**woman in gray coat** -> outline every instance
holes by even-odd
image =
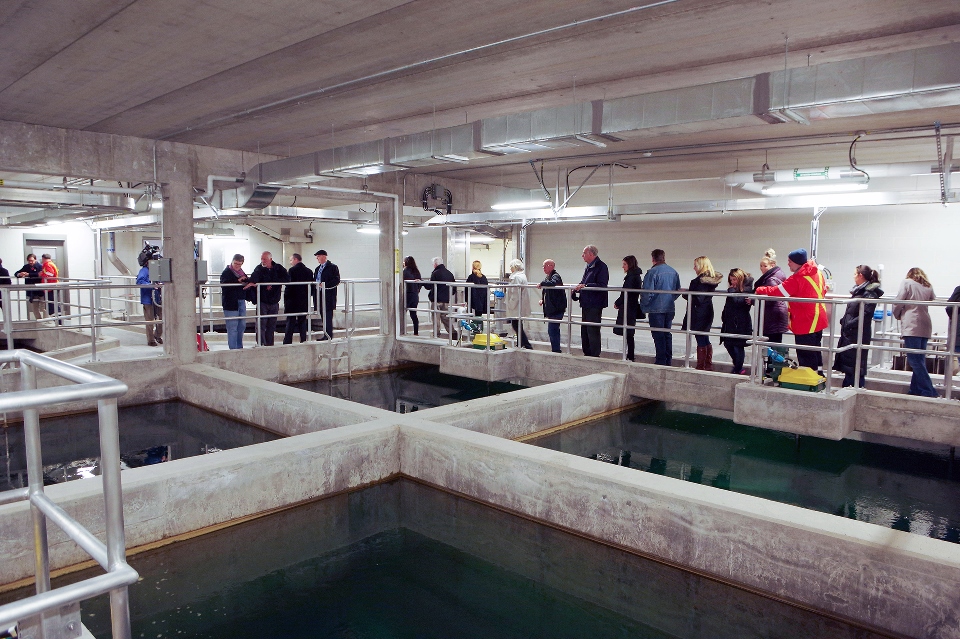
[[[905,348],[921,350],[925,350],[932,331],[932,323],[927,306],[905,303],[893,304],[893,316],[901,322],[901,334]],[[896,299],[907,301],[931,301],[936,298],[929,280],[922,269],[915,267],[909,270],[898,291]],[[907,361],[913,372],[911,380],[909,394],[926,397],[938,397],[926,368],[925,355],[921,353],[907,353]]]

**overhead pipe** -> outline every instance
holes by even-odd
[[[142,197],[148,195],[152,192],[152,188],[139,188],[111,187],[91,185],[69,185],[61,183],[53,183],[0,179],[0,186],[5,187],[20,188],[33,190],[54,191],[74,191],[86,193],[102,193],[127,195],[138,194]]]

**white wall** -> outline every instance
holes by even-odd
[[[668,263],[678,270],[684,287],[693,277],[692,262],[697,256],[708,255],[717,269],[725,274],[732,268],[741,267],[759,278],[759,261],[767,248],[775,248],[780,264],[785,267],[788,252],[800,247],[809,249],[811,213],[800,211],[779,211],[762,213],[692,214],[638,216],[618,222],[586,222],[543,225],[536,224],[527,229],[528,236],[530,272],[546,258],[553,258],[566,283],[577,283],[582,275],[584,264],[580,255],[585,244],[596,244],[602,258],[610,266],[612,286],[622,284],[621,258],[634,253],[645,273],[650,265],[650,251],[657,248],[665,249]],[[883,264],[882,283],[886,295],[893,296],[909,268],[918,266],[927,273],[938,296],[947,297],[960,282],[960,270],[956,268],[960,229],[960,205],[907,205],[900,206],[829,209],[821,218],[819,261],[833,272],[837,294],[845,296],[852,285],[852,274],[856,265],[865,264],[875,268]],[[933,311],[934,330],[941,333],[946,330],[946,314]],[[678,321],[683,312],[682,305],[678,310]]]

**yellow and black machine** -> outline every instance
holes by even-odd
[[[798,366],[797,362],[788,357],[788,348],[780,345],[767,348],[764,358],[764,377],[769,378],[777,385],[783,388],[813,392],[821,392],[825,387],[825,378],[809,367]]]

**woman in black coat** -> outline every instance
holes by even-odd
[[[714,319],[713,296],[699,295],[691,295],[688,300],[688,310],[683,320],[682,329],[686,330],[688,319],[692,331],[710,332]],[[709,258],[701,255],[694,260],[693,267],[697,277],[690,282],[688,291],[714,292],[722,279],[722,275],[715,271]],[[697,351],[697,362],[696,369],[712,371],[713,349],[708,335],[696,335]]]
[[[787,302],[774,298],[764,302],[763,323],[761,334],[771,342],[782,343],[784,333],[788,332],[789,319]],[[761,276],[754,282],[754,289],[764,286],[778,286],[788,277],[777,264],[775,251],[771,248],[766,251],[760,262]]]
[[[407,308],[413,324],[413,334],[418,335],[419,322],[416,310],[419,304],[419,291],[423,284],[406,281],[411,280],[421,280],[422,276],[413,257],[408,256],[404,258],[402,277],[405,283],[405,307]]]
[[[840,321],[841,333],[838,348],[857,343],[857,329],[861,326],[861,343],[868,346],[871,342],[871,324],[877,303],[852,302],[847,304],[844,314]],[[858,354],[860,363],[859,387],[864,388],[867,365],[865,351],[858,349],[850,349],[837,354],[833,369],[844,373],[843,387],[853,386]],[[860,265],[856,267],[854,279],[855,285],[851,290],[851,298],[856,299],[879,299],[883,294],[877,272],[866,265]]]
[[[614,304],[614,308],[618,310],[617,322],[618,326],[614,328],[615,334],[622,335],[624,320],[627,326],[635,326],[637,318],[644,318],[639,306],[639,290],[632,292],[622,292]],[[622,267],[625,274],[623,289],[642,289],[642,270],[638,265],[637,258],[631,254],[623,258]],[[627,348],[626,359],[630,361],[635,361],[635,329],[626,329],[626,344]],[[623,302],[626,294],[626,303]]]
[[[726,300],[721,317],[721,332],[727,334],[753,335],[753,322],[750,314],[751,308],[748,298],[729,296]],[[733,364],[731,372],[735,374],[745,374],[744,365],[746,339],[741,338],[721,337],[720,342],[724,345],[732,360]],[[731,270],[728,279],[728,293],[750,293],[754,290],[752,277],[741,269],[736,268]]]
[[[487,314],[488,298],[488,289],[479,287],[488,287],[488,280],[481,270],[482,265],[480,261],[472,261],[472,273],[466,279],[467,283],[478,285],[478,287],[472,287],[467,289],[467,294],[469,297],[470,307],[475,316],[481,316]]]

